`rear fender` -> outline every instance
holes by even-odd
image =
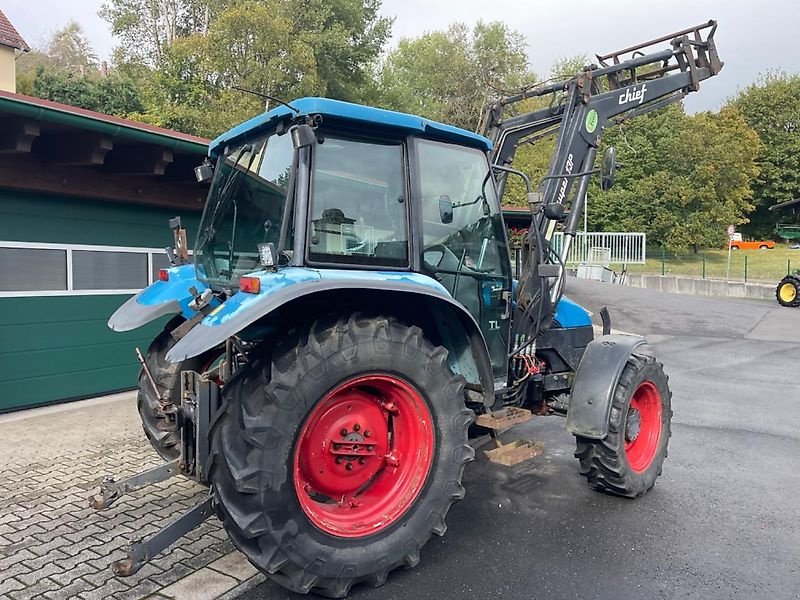
[[[291,311],[292,304],[313,295],[322,295],[349,289],[369,292],[370,296],[364,304],[365,309],[379,309],[384,306],[380,298],[396,300],[399,293],[405,296],[401,300],[408,306],[415,302],[419,305],[419,310],[434,315],[440,341],[449,351],[449,363],[454,372],[462,374],[470,382],[482,385],[485,391],[484,402],[490,406],[494,400],[491,364],[484,338],[472,315],[460,304],[452,298],[444,287],[433,279],[423,274],[402,272],[379,272],[329,269],[320,270],[298,267],[288,267],[276,272],[261,272],[250,275],[261,279],[260,292],[256,294],[238,292],[218,307],[187,333],[166,355],[170,362],[178,362],[197,355],[224,342],[227,338],[240,334],[244,329],[281,308]]]
[[[108,326],[114,331],[128,331],[139,327],[162,316],[172,314],[181,314],[187,319],[191,318],[197,313],[188,306],[194,298],[189,288],[194,287],[198,293],[202,293],[209,286],[197,279],[195,266],[191,264],[171,267],[167,270],[170,278],[166,281],[157,281],[145,288],[128,300],[115,311],[109,319]],[[214,298],[211,306],[219,305],[219,301]]]
[[[612,334],[600,336],[588,344],[575,375],[568,409],[566,425],[567,430],[575,435],[593,439],[604,439],[607,434],[613,395],[622,372],[631,354],[646,343],[644,338],[631,335]]]

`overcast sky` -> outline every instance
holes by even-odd
[[[798,4],[792,0],[671,0],[656,2],[645,0],[579,0],[568,3],[556,0],[510,0],[503,2],[488,0],[383,0],[383,14],[395,18],[393,30],[394,40],[444,28],[457,20],[471,25],[479,20],[502,20],[525,35],[528,41],[531,64],[536,72],[545,75],[558,57],[571,55],[605,53],[713,19],[720,23],[716,38],[720,56],[726,64],[720,75],[702,84],[700,92],[687,97],[686,106],[690,111],[716,109],[739,88],[747,85],[770,67],[800,73],[800,53],[797,42]],[[103,0],[1,0],[0,7],[30,45],[36,45],[71,19],[79,20],[100,58],[108,58],[114,43],[106,23],[96,15]]]

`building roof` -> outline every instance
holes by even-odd
[[[436,139],[455,142],[489,151],[493,145],[488,138],[466,130],[413,115],[330,99],[310,97],[296,100],[291,103],[301,114],[318,114],[333,121],[343,121],[368,124],[374,126],[410,133],[415,133]],[[209,149],[210,155],[217,155],[225,145],[242,141],[248,137],[259,133],[294,113],[290,108],[281,105],[241,124],[220,136],[211,142]]]
[[[193,170],[206,154],[208,143],[206,139],[77,107],[23,95],[0,91],[0,189],[15,190],[106,201],[151,205],[198,212],[208,188],[198,184]]]
[[[0,45],[4,45],[15,49],[27,52],[31,49],[14,27],[1,10],[0,11]]]
[[[800,204],[800,198],[787,201],[777,204],[770,206],[769,209],[771,211],[777,210]]]
[[[148,124],[101,113],[69,105],[11,92],[0,91],[0,112],[77,127],[115,136],[154,142],[174,150],[181,149],[196,153],[204,153],[209,141],[203,138]]]

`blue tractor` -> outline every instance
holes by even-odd
[[[214,512],[236,545],[257,568],[291,591],[342,597],[358,582],[381,586],[394,568],[415,566],[429,537],[446,533],[446,512],[465,495],[461,474],[475,455],[475,441],[535,415],[562,414],[576,441],[581,470],[592,489],[633,498],[649,490],[661,472],[670,435],[671,395],[665,373],[641,337],[611,334],[606,312],[603,335],[595,337],[589,313],[563,296],[565,260],[583,209],[590,176],[599,170],[604,190],[614,182],[613,148],[594,169],[601,132],[616,121],[677,101],[722,68],[713,41],[714,21],[599,58],[575,78],[527,90],[487,107],[481,135],[411,115],[321,98],[305,98],[281,104],[213,140],[207,160],[196,172],[210,187],[192,257],[177,219],[171,267],[160,272],[159,280],[121,306],[108,321],[112,330],[127,331],[164,316],[173,315],[142,360],[138,400],[145,432],[165,464],[123,481],[106,480],[92,505],[105,508],[125,492],[180,472],[209,486],[209,498],[148,539],[131,545],[115,572],[125,576]],[[517,282],[514,277],[500,205],[509,175],[523,179],[533,217]],[[551,134],[558,136],[550,171],[537,190],[510,163],[519,144]],[[498,461],[508,464],[536,453],[534,445],[499,445]],[[532,97],[535,111],[504,117],[504,107]],[[558,254],[549,243],[555,229],[562,228],[566,240]],[[644,52],[650,46],[668,41],[668,49]]]

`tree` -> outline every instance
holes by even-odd
[[[81,26],[75,21],[69,21],[67,25],[53,34],[46,46],[45,52],[51,60],[54,68],[83,74],[98,67],[98,59],[85,35]]]
[[[121,43],[116,52],[116,63],[136,62],[155,68],[161,68],[167,50],[179,37],[187,37],[192,34],[206,32],[211,23],[213,7],[225,4],[218,2],[214,3],[209,0],[109,0],[100,10],[100,16],[109,22],[113,34],[120,39]]]
[[[114,23],[115,31],[125,32],[117,56],[119,69],[137,79],[141,88],[146,110],[135,117],[160,125],[200,135],[213,136],[264,109],[264,101],[236,90],[242,88],[288,100],[305,95],[320,95],[347,100],[365,100],[371,95],[373,66],[389,33],[390,21],[378,15],[379,0],[250,0],[219,2],[207,11],[205,20],[197,18],[202,0],[172,0],[149,4],[151,11],[133,17],[141,2],[137,0],[114,0],[104,10],[104,15]],[[149,64],[136,53],[142,48],[158,48],[157,55]],[[169,20],[168,33],[157,36],[150,30]]]
[[[681,105],[672,106],[634,119],[623,126],[607,131],[605,143],[616,145],[620,162],[626,166],[619,173],[615,187],[608,192],[590,191],[590,220],[594,230],[645,231],[649,241],[676,252],[724,244],[726,225],[747,223],[749,213],[753,207],[750,180],[758,174],[756,162],[760,147],[758,136],[747,124],[739,111],[733,108],[725,108],[718,113],[701,113],[691,116],[685,114]]]
[[[500,22],[487,23],[479,22],[471,31],[463,24],[455,24],[446,31],[428,33],[417,38],[401,40],[397,48],[389,53],[381,67],[378,79],[381,103],[388,108],[417,114],[472,130],[477,129],[484,106],[490,98],[503,93],[504,89],[515,88],[534,79],[528,67],[525,37]]]
[[[33,96],[117,116],[126,117],[143,109],[137,88],[131,80],[117,75],[102,77],[98,73],[83,75],[40,67],[33,82]]]
[[[757,237],[772,235],[777,215],[768,211],[769,206],[800,196],[800,90],[800,75],[787,75],[783,73],[769,73],[741,92],[729,103],[741,112],[749,126],[757,132],[762,143],[758,158],[759,174],[752,182],[755,209],[750,226],[744,232]]]
[[[277,1],[245,0],[233,4],[220,12],[203,35],[198,33],[176,40],[164,50],[161,69],[154,70],[146,92],[147,113],[139,117],[156,124],[195,134],[213,137],[230,127],[264,110],[264,100],[233,89],[237,87],[288,99],[319,93],[321,86],[318,78],[314,51],[302,37],[293,35],[293,21]]]
[[[70,21],[67,25],[51,34],[47,41],[39,47],[19,57],[16,64],[17,84],[17,92],[30,95],[34,94],[34,82],[40,69],[80,74],[86,74],[96,70],[98,63],[97,57],[80,25],[74,21]]]
[[[292,37],[297,37],[313,51],[316,67],[316,76],[320,84],[321,92],[328,97],[348,101],[361,102],[374,100],[375,95],[374,68],[391,32],[392,20],[378,15],[382,0],[289,0],[285,12],[293,17]]]

